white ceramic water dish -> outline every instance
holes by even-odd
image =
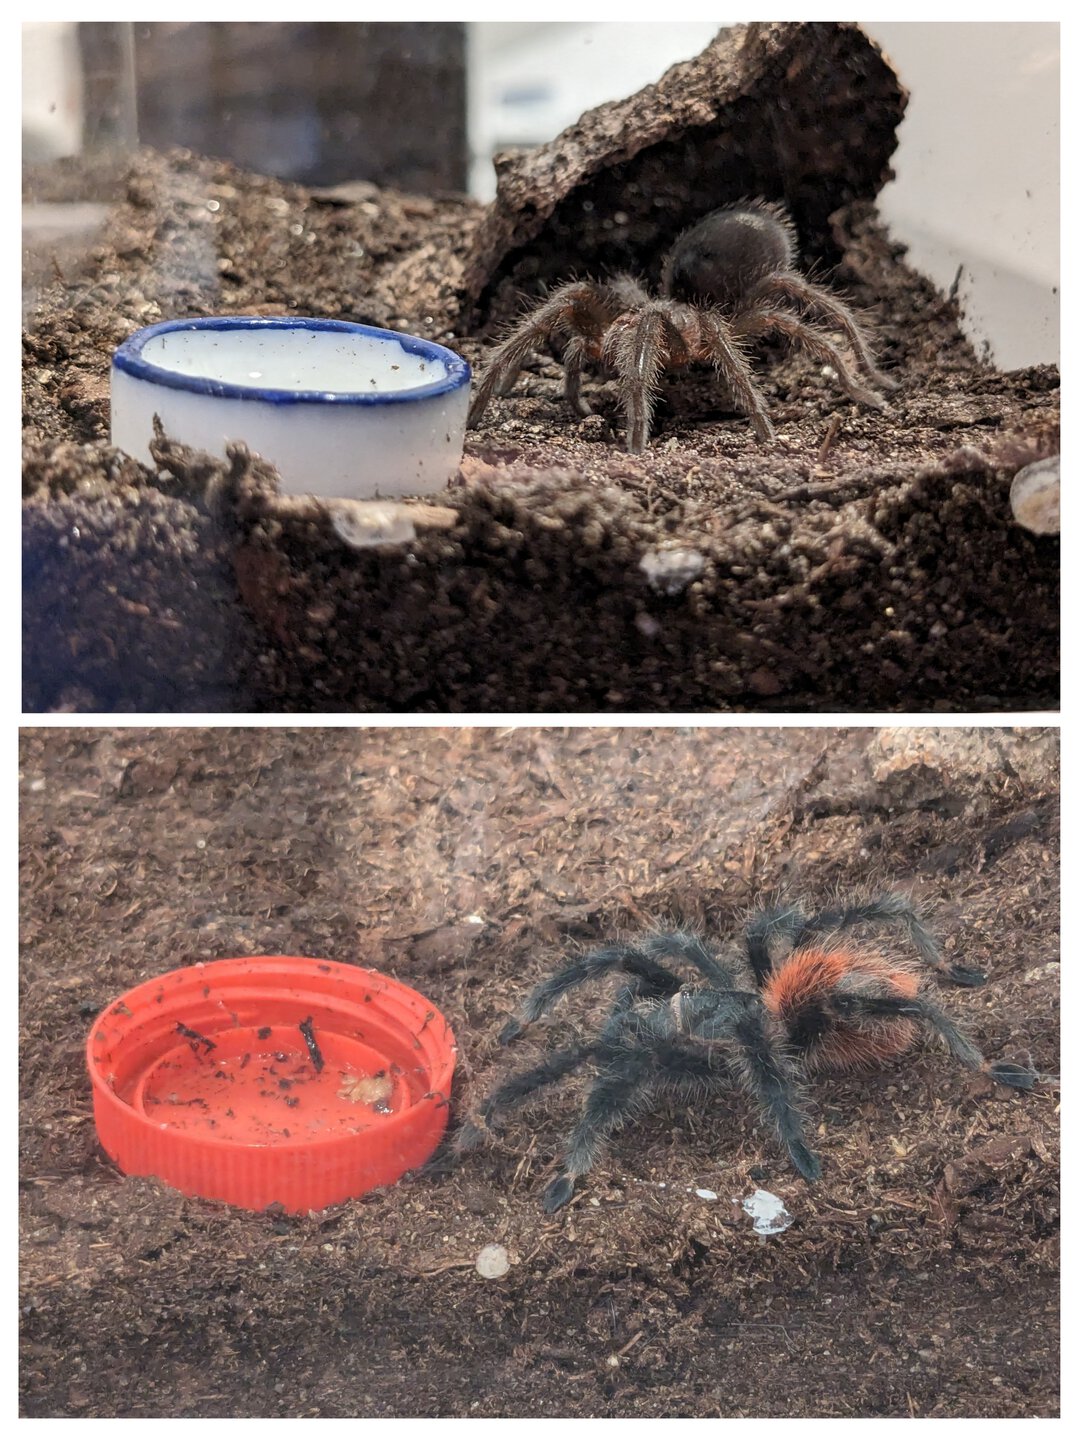
[[[441,490],[455,473],[461,459],[469,394],[470,368],[462,358],[442,346],[404,334],[341,321],[286,317],[224,317],[167,321],[136,332],[114,352],[111,389],[112,443],[141,461],[153,464],[148,448],[156,414],[169,438],[222,456],[229,441],[242,441],[279,470],[283,493],[355,498],[424,494]]]

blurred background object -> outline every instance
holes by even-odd
[[[465,189],[466,39],[464,23],[184,23],[49,22],[23,25],[23,138],[26,163],[147,144],[159,148],[178,146],[231,160],[244,167],[308,185],[329,185],[354,178],[424,192]]]
[[[466,189],[466,26],[462,23],[377,23],[164,23],[135,25],[135,60],[140,141],[162,149],[176,143],[205,154],[223,156],[245,167],[313,187],[358,179],[421,193]]]
[[[54,23],[25,22],[22,33],[22,135],[24,163],[33,164],[79,153],[83,145],[83,73],[78,41],[78,27],[72,22]]]
[[[312,186],[361,180],[427,194],[464,189],[483,201],[495,194],[493,154],[550,140],[588,108],[626,96],[705,48],[723,22],[525,22],[412,23],[54,22],[23,25],[23,137],[31,250],[53,242],[58,232],[85,236],[95,211],[58,211],[57,204],[110,199],[116,159],[137,142],[164,148],[174,144],[233,160],[245,168]],[[885,51],[911,96],[894,163],[896,177],[881,194],[878,209],[915,264],[942,290],[958,294],[969,336],[1002,369],[1059,361],[1059,26],[1054,23],[871,22],[863,28]],[[40,175],[43,162],[80,155],[82,166],[64,171],[65,194]]]

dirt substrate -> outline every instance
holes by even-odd
[[[1004,374],[975,352],[960,333],[956,306],[908,266],[874,214],[906,96],[880,54],[854,26],[784,25],[740,28],[638,96],[594,112],[541,150],[499,162],[499,197],[488,210],[459,196],[412,197],[362,184],[312,192],[183,152],[135,156],[99,243],[78,272],[38,261],[34,273],[52,276],[27,321],[24,401],[25,707],[32,710],[532,711],[1054,708],[1058,702],[1058,539],[1033,537],[1013,524],[1006,495],[1018,468],[1059,450],[1058,371],[1048,366]],[[274,476],[239,452],[230,466],[172,452],[151,473],[107,447],[110,351],[136,328],[167,317],[223,313],[314,314],[406,329],[452,345],[480,363],[499,327],[558,278],[633,268],[656,285],[662,256],[682,229],[714,207],[754,191],[789,204],[800,233],[801,261],[863,312],[883,365],[901,384],[884,412],[860,411],[815,364],[766,347],[755,362],[779,438],[761,446],[706,372],[668,378],[649,451],[629,457],[612,381],[590,384],[596,414],[572,419],[561,400],[558,361],[540,356],[470,434],[460,472],[437,506],[417,506],[414,541],[358,548],[338,506],[280,500]],[[80,193],[80,177],[66,168],[28,178],[36,200]]]
[[[29,1416],[1050,1416],[1058,1410],[1057,1088],[1016,1096],[957,1069],[931,1041],[884,1073],[811,1084],[808,1102],[824,1179],[812,1188],[791,1172],[747,1103],[661,1107],[618,1139],[568,1209],[549,1219],[538,1203],[581,1091],[568,1081],[516,1119],[498,1142],[444,1175],[420,1176],[309,1218],[246,1214],[117,1174],[96,1146],[82,1046],[95,1012],[138,980],[199,959],[258,953],[309,954],[380,967],[426,993],[449,1017],[460,1045],[452,1124],[502,1075],[597,1016],[608,989],[581,990],[516,1056],[496,1044],[502,1021],[569,948],[676,922],[730,936],[750,906],[782,887],[813,902],[868,887],[904,886],[931,907],[949,955],[989,974],[980,990],[931,986],[987,1054],[1058,1073],[1058,738],[1055,731],[226,731],[27,731],[22,741],[22,1412]],[[795,1220],[783,1234],[760,1240],[738,1203],[759,1187],[781,1196]],[[488,1244],[504,1245],[512,1263],[503,1279],[481,1279],[474,1260]]]

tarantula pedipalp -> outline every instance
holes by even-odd
[[[865,1069],[899,1057],[912,1048],[922,1027],[938,1035],[956,1061],[1010,1088],[1028,1090],[1037,1082],[1037,1072],[1012,1062],[989,1062],[940,1007],[922,993],[922,974],[908,963],[856,943],[844,933],[862,925],[901,925],[925,966],[958,985],[975,986],[986,979],[980,972],[947,962],[909,899],[889,894],[808,914],[793,905],[763,909],[746,925],[743,956],[722,961],[712,956],[698,936],[685,932],[652,935],[633,945],[614,945],[583,955],[538,985],[500,1034],[501,1043],[510,1044],[576,985],[615,970],[628,975],[597,1037],[550,1053],[541,1063],[502,1082],[480,1106],[484,1126],[494,1129],[501,1112],[590,1062],[597,1072],[566,1148],[560,1172],[544,1190],[543,1207],[551,1213],[570,1201],[576,1182],[590,1170],[615,1132],[666,1093],[690,1101],[741,1088],[757,1101],[797,1171],[809,1181],[820,1177],[820,1162],[808,1144],[799,1095],[800,1073]],[[706,986],[686,985],[662,961],[685,961],[706,981]],[[459,1152],[471,1148],[483,1139],[483,1128],[468,1120],[455,1143]],[[753,989],[741,985],[741,970],[749,971]]]
[[[791,221],[780,207],[758,200],[725,207],[710,214],[678,238],[663,265],[660,297],[653,298],[632,276],[566,282],[517,322],[492,354],[474,392],[468,423],[476,425],[494,393],[507,393],[529,353],[555,335],[564,338],[564,398],[581,417],[592,413],[580,390],[584,364],[602,363],[615,370],[627,427],[626,448],[635,454],[646,447],[662,373],[700,362],[712,364],[740,410],[748,415],[758,440],[771,441],[774,431],[745,350],[749,342],[776,334],[833,369],[843,390],[857,402],[881,409],[884,398],[863,382],[825,327],[842,332],[857,370],[880,389],[896,389],[896,382],[877,369],[868,342],[853,312],[840,299],[795,271],[796,241]]]

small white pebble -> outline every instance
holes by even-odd
[[[336,534],[349,548],[360,549],[386,544],[406,544],[415,540],[416,533],[412,518],[406,507],[390,502],[336,500],[331,508],[331,525]]]
[[[478,1274],[487,1279],[493,1279],[500,1278],[506,1274],[510,1267],[509,1255],[505,1247],[498,1244],[491,1244],[482,1248],[477,1257],[475,1267]]]
[[[649,550],[640,559],[639,568],[646,576],[652,588],[661,593],[672,596],[680,593],[703,573],[706,563],[705,558],[697,551],[686,549]]]
[[[1034,534],[1058,534],[1060,530],[1060,460],[1058,455],[1027,465],[1014,476],[1010,491],[1010,504],[1016,523]]]
[[[698,1188],[693,1192],[701,1199],[714,1201],[718,1199],[717,1193],[709,1189],[702,1188]]]

